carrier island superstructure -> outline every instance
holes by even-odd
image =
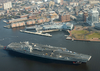
[[[18,43],[15,42],[11,43],[6,47],[4,48],[10,52],[13,52],[13,54],[16,53],[20,54],[25,56],[26,54],[26,56],[37,57],[40,59],[43,58],[41,59],[53,60],[66,62],[70,62],[74,64],[81,64],[81,63],[89,61],[91,58],[91,56],[89,55],[79,53],[70,51],[66,48],[61,47],[57,47],[53,46],[40,44],[36,43],[30,43],[27,41]]]

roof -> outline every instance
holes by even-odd
[[[40,10],[46,9],[44,8],[40,8]]]
[[[55,13],[51,14],[49,15],[58,15]]]

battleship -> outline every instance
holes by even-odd
[[[40,59],[39,60],[43,59],[41,60],[46,60],[47,62],[47,60],[64,62],[69,62],[73,64],[78,64],[85,63],[90,60],[92,56],[88,55],[75,52],[70,51],[66,48],[62,47],[57,47],[49,45],[45,45],[37,43],[31,43],[27,41],[23,42],[18,42],[20,43],[16,42],[13,42],[9,44],[9,45],[4,47],[4,49],[5,49],[10,52],[12,53],[13,51],[13,55],[15,53],[21,55],[33,57]]]

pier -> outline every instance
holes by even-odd
[[[42,30],[43,33],[50,32],[59,31],[59,29],[56,29],[52,30],[43,30],[45,31]]]
[[[10,29],[11,28],[10,25],[5,26],[3,27],[6,28]]]
[[[51,37],[53,35],[47,34],[49,33],[43,34],[40,32],[33,32],[22,30],[20,30],[20,32],[29,33],[30,34],[34,34],[38,35],[47,36]]]

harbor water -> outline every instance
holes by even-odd
[[[24,30],[26,28],[24,27],[17,28],[11,29],[7,29],[2,26],[6,26],[7,24],[2,21],[4,20],[0,20],[0,47],[1,46],[1,45],[6,46],[12,42],[28,41],[36,43],[44,44],[49,45],[61,47],[65,47],[69,50],[85,54],[91,55],[92,57],[90,61],[86,63],[84,63],[80,65],[72,65],[65,63],[67,64],[61,63],[54,63],[56,62],[48,63],[42,62],[35,60],[33,60],[17,56],[15,56],[11,54],[10,55],[7,51],[3,50],[3,47],[1,47],[0,48],[0,71],[100,71],[100,65],[99,67],[100,63],[99,61],[100,59],[100,42],[92,42],[76,41],[66,40],[66,36],[63,35],[68,35],[68,33],[63,31],[53,32],[49,33],[53,36],[51,37],[41,36],[32,34],[22,33],[21,34],[20,30]]]

